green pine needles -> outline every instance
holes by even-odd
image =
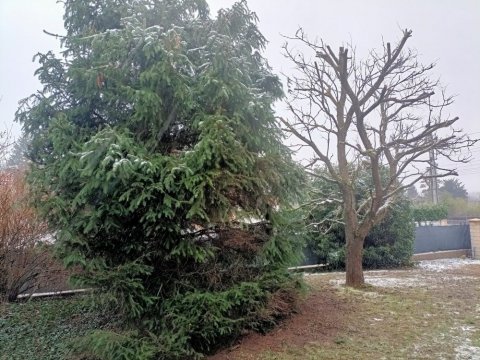
[[[17,117],[31,141],[29,155],[33,163],[30,179],[36,203],[56,233],[58,252],[68,266],[80,266],[83,270],[74,279],[80,284],[98,289],[107,304],[114,307],[126,319],[124,328],[94,333],[77,344],[80,350],[105,359],[168,359],[196,357],[232,340],[246,329],[265,331],[292,308],[299,283],[285,271],[300,248],[291,229],[277,226],[286,222],[278,210],[287,208],[295,193],[299,176],[290,159],[290,153],[281,143],[281,132],[275,121],[272,104],[282,96],[281,84],[261,55],[265,42],[256,25],[256,16],[241,2],[211,18],[205,0],[104,0],[100,1],[66,0],[65,7],[66,36],[61,38],[63,52],[60,58],[51,53],[37,55],[40,65],[36,73],[43,85],[43,90],[22,101]]]

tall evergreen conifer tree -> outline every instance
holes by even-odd
[[[277,210],[287,207],[296,176],[274,118],[272,104],[282,96],[281,84],[261,54],[266,41],[256,26],[256,16],[241,2],[211,18],[205,0],[103,0],[99,1],[67,0],[65,4],[65,36],[60,37],[63,49],[61,58],[51,52],[37,55],[40,66],[36,73],[43,85],[43,90],[24,100],[16,115],[26,134],[32,139],[30,157],[33,163],[30,179],[37,203],[56,232],[58,252],[67,265],[80,265],[84,270],[75,280],[84,286],[92,286],[106,294],[127,322],[117,333],[101,331],[84,341],[86,345],[102,358],[185,358],[211,351],[218,343],[237,336],[244,328],[263,329],[281,315],[271,301],[289,301],[290,296],[280,296],[295,288],[295,282],[284,270],[295,252],[295,243],[277,225],[281,221]]]

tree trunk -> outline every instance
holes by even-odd
[[[348,225],[346,228],[346,286],[357,288],[364,285],[364,279],[362,262],[363,254],[363,250],[364,238],[356,237],[352,230],[347,230]]]
[[[342,187],[344,206],[343,214],[345,223],[346,255],[346,286],[357,288],[364,285],[364,281],[362,261],[363,255],[363,247],[365,236],[359,236],[358,232],[358,220],[356,212],[355,197],[353,187],[347,185]]]

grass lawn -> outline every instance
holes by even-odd
[[[312,290],[296,315],[272,333],[265,336],[252,334],[233,347],[213,356],[210,360],[235,359],[254,360],[337,359],[480,359],[480,262],[453,260],[441,260],[421,263],[422,268],[404,270],[367,272],[366,276],[367,286],[361,290],[348,289],[342,286],[344,274],[310,275],[305,277]]]

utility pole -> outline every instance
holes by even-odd
[[[438,184],[436,164],[435,154],[435,150],[433,147],[429,152],[429,156],[430,170],[429,168],[430,176],[430,186],[432,197],[432,203],[436,205],[438,202]],[[429,125],[431,120],[432,114],[432,108],[430,102],[430,97],[429,100],[429,109],[430,107],[428,123]],[[432,145],[434,142],[433,134],[431,132],[428,139]]]
[[[438,205],[438,186],[437,171],[436,166],[435,151],[436,150],[432,149],[429,151],[430,163],[430,186],[432,197],[432,203],[436,205],[437,203]],[[433,143],[433,137],[434,136],[430,135],[430,139]]]

